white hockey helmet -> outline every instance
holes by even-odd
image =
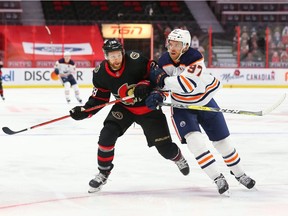
[[[64,53],[64,57],[71,57],[71,53],[69,51],[65,51]]]
[[[167,42],[169,42],[169,40],[178,41],[182,42],[183,43],[183,47],[185,47],[187,44],[189,48],[190,47],[191,41],[191,36],[189,31],[187,30],[178,29],[174,29],[168,36],[168,38]]]

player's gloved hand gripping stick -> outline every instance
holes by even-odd
[[[29,127],[18,131],[14,131],[12,130],[8,127],[2,127],[3,132],[9,135],[13,135],[19,133],[29,130],[46,125],[51,123],[65,119],[71,117],[70,115],[67,115],[54,119]],[[130,99],[134,98],[134,95],[131,95],[126,97],[114,100],[107,103],[95,106],[85,110],[84,112],[89,112],[94,110],[99,109],[106,106],[117,103],[122,101],[126,101]]]

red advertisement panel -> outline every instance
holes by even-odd
[[[65,51],[70,51],[73,59],[76,63],[78,67],[91,67],[95,66],[95,63],[103,60],[104,56],[102,52],[103,39],[98,26],[91,26],[0,26],[0,47],[2,58],[6,67],[50,67],[54,65],[55,61],[62,57],[62,56]]]

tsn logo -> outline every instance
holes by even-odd
[[[141,34],[143,30],[144,29],[140,26],[123,26],[113,25],[109,28],[111,28],[112,32],[113,35],[117,35],[118,36],[119,34],[128,35],[141,35]]]

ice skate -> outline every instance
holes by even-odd
[[[4,102],[5,98],[4,95],[3,97],[2,95],[1,97]]]
[[[248,176],[245,173],[239,177],[236,177],[235,175],[235,177],[239,183],[245,186],[246,188],[251,189],[255,186],[256,182],[256,181],[252,179],[252,178]],[[232,171],[231,170],[231,174],[234,175]]]
[[[81,105],[82,103],[82,99],[81,98],[77,98],[78,101]]]
[[[190,170],[189,166],[186,160],[182,155],[181,158],[179,160],[175,161],[175,163],[178,167],[181,173],[186,176],[187,175],[189,174]]]
[[[96,175],[94,179],[93,179],[89,182],[90,188],[88,191],[88,193],[93,193],[97,192],[101,190],[102,186],[106,184],[109,174],[106,174],[100,173]]]
[[[70,103],[72,101],[68,98],[66,98],[67,103]]]
[[[215,184],[217,185],[219,194],[222,194],[226,192],[228,193],[229,186],[225,178],[221,172],[220,176],[215,179],[214,180]]]

